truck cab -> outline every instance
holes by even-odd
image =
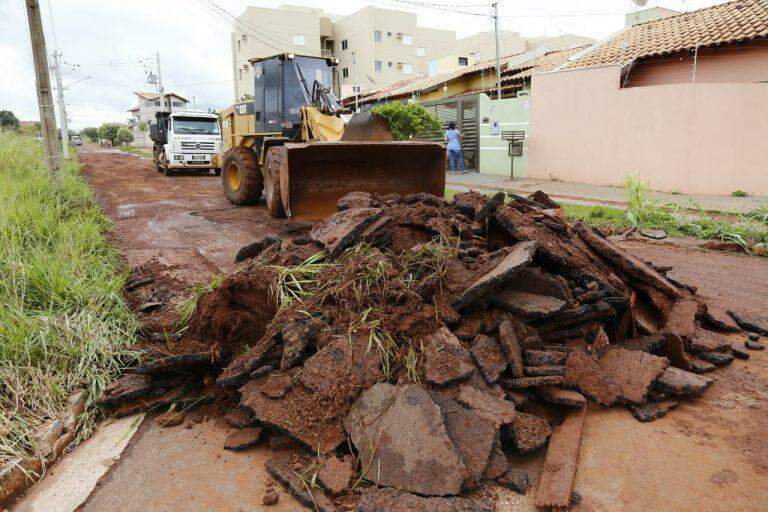
[[[217,114],[188,110],[172,112],[156,112],[156,122],[150,126],[150,137],[154,142],[153,153],[156,170],[170,176],[174,170],[194,169],[205,170],[213,169],[218,175],[220,171],[216,156],[221,150],[221,130]]]

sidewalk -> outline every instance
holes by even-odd
[[[473,189],[478,190],[501,190],[526,195],[538,190],[542,190],[556,200],[574,204],[594,205],[599,204],[622,207],[626,205],[626,191],[623,187],[604,186],[536,179],[520,179],[510,180],[503,176],[475,173],[463,173],[447,172],[446,188],[461,190]],[[698,205],[706,210],[730,211],[739,212],[752,210],[768,205],[768,198],[763,196],[751,197],[741,197],[706,195],[690,195],[649,192],[649,196],[661,204],[672,203],[694,208]]]

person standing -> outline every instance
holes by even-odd
[[[444,138],[447,143],[447,150],[449,154],[449,158],[451,171],[455,171],[454,157],[458,159],[458,165],[461,171],[464,171],[463,158],[460,141],[462,136],[460,132],[456,128],[456,122],[449,122],[448,130],[445,132],[445,136]]]

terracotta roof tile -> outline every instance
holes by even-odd
[[[736,0],[711,7],[672,16],[635,25],[624,30],[610,39],[596,45],[594,50],[590,51],[566,66],[568,69],[616,63],[623,64],[632,59],[652,56],[693,49],[697,47],[733,42],[768,36],[768,0]]]

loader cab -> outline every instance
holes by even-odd
[[[301,56],[290,53],[259,59],[252,59],[254,83],[254,99],[251,105],[240,107],[254,111],[245,113],[254,115],[255,133],[281,132],[298,128],[301,124],[301,107],[308,104],[301,82],[302,76],[310,93],[315,82],[319,82],[322,86],[331,88],[333,84],[332,68],[335,64],[335,60],[318,57]]]

